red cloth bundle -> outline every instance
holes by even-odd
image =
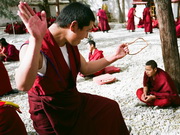
[[[118,72],[120,72],[120,68],[118,67],[111,66],[107,66],[107,68],[106,66],[104,70],[106,74],[107,73],[111,73],[110,74]]]
[[[95,77],[94,76],[93,81],[100,85],[105,84],[111,83],[116,81],[116,78],[114,76],[107,73],[108,74],[103,74]]]

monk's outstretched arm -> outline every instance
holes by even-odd
[[[94,73],[104,68],[117,60],[122,58],[128,54],[129,52],[128,47],[124,44],[123,44],[119,46],[114,54],[108,56],[104,56],[106,57],[93,61],[87,62],[86,61],[82,55],[80,56],[81,58],[81,68],[80,70],[82,74],[87,75]]]
[[[47,28],[46,15],[44,11],[41,12],[41,19],[38,17],[26,2],[20,2],[18,6],[19,8],[18,14],[25,25],[30,35],[31,35],[29,39],[29,45],[25,46],[23,46],[20,52],[20,65],[16,72],[15,78],[17,87],[20,90],[24,91],[28,91],[32,86],[35,80],[37,73],[38,69],[41,68],[42,59],[40,54],[40,50],[43,38],[46,32]]]

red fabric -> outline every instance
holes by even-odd
[[[140,19],[138,24],[137,27],[140,28],[144,28],[144,21],[141,19]]]
[[[143,102],[147,104],[149,106],[154,106],[165,107],[171,105],[171,104],[170,100],[166,99],[167,98],[161,99],[157,99],[151,102],[147,103],[142,100],[141,99],[141,97],[143,93],[143,88],[141,88],[137,90],[136,94],[138,98]]]
[[[97,25],[93,25],[93,27],[90,32],[96,32],[100,29],[99,28],[95,26]]]
[[[145,32],[152,32],[152,21],[150,13],[150,9],[151,8],[147,7],[145,9],[144,7],[143,16],[144,24],[144,28]]]
[[[104,57],[103,52],[103,51],[96,49],[95,50],[93,54],[91,53],[89,53],[89,58],[88,56],[89,61],[94,61],[100,59]],[[96,76],[100,75],[104,73],[104,69],[103,69],[99,71],[98,71],[92,75]]]
[[[177,19],[175,22],[175,24],[176,26],[180,24],[180,19]]]
[[[3,31],[10,34],[14,33],[13,32],[12,24],[7,24],[6,27],[7,28]]]
[[[100,85],[111,83],[116,81],[116,78],[113,76],[107,73],[107,74],[100,75],[93,78],[93,81]]]
[[[4,50],[3,53],[6,54],[7,57],[2,57],[2,61],[19,61],[19,49],[18,51],[14,45],[8,44],[5,48],[4,46]]]
[[[176,26],[176,37],[178,37],[179,39],[180,35],[180,24]]]
[[[63,135],[117,135],[121,134],[124,135],[128,135],[128,132],[120,111],[119,106],[116,102],[109,99],[93,95],[81,93],[78,92],[76,86],[76,78],[79,71],[80,65],[80,59],[79,52],[76,47],[67,44],[67,48],[69,56],[70,62],[70,67],[74,70],[70,70],[66,63],[58,46],[55,42],[50,32],[48,31],[44,39],[42,47],[42,51],[45,55],[47,57],[48,63],[46,74],[42,77],[38,76],[34,84],[32,89],[28,92],[29,98],[31,118],[32,118],[34,127],[40,135],[50,134]]]
[[[110,30],[110,25],[109,27],[108,19],[106,13],[103,9],[100,9],[97,14],[98,17],[99,15],[99,22],[98,26],[101,31],[106,31]]]
[[[178,93],[174,83],[170,76],[164,71],[162,69],[158,68],[157,72],[153,81],[152,77],[149,78],[146,74],[145,72],[144,75],[143,85],[148,87],[148,94],[155,95],[157,99],[154,101],[148,104],[149,105],[156,105],[162,107],[172,105],[180,105],[180,96],[179,98]],[[139,89],[137,92],[137,94],[138,98],[142,101],[140,98],[141,98],[142,93],[142,89]]]
[[[3,135],[27,135],[27,134],[24,124],[21,119],[17,113],[14,108],[8,106],[2,107],[4,106],[0,106],[0,134]]]
[[[120,68],[112,66],[109,66],[105,67],[105,68],[101,70],[96,72],[96,73],[93,74],[93,76],[97,76],[105,73],[109,73],[112,74],[110,73],[120,72]],[[91,53],[89,53],[89,58],[88,56],[89,61],[94,61],[99,59],[104,58],[103,51],[96,49],[95,50],[93,54]]]
[[[112,66],[109,66],[105,67],[104,71],[105,69],[105,73],[109,73],[110,74],[118,72],[120,72],[120,68]]]
[[[136,11],[135,8],[130,8],[129,12],[128,13],[128,17],[127,30],[135,30],[135,26],[134,17],[134,12]]]
[[[1,96],[7,93],[8,91],[9,93],[12,89],[9,78],[6,68],[5,68],[3,63],[0,61],[0,96]]]
[[[155,28],[159,28],[158,24],[158,20],[156,19],[154,20],[152,20],[152,27]]]
[[[25,26],[22,24],[17,23],[13,24],[14,26],[14,30],[15,34],[21,34],[26,33]],[[6,27],[7,28],[3,31],[10,34],[13,34],[13,28],[12,24],[7,24]]]

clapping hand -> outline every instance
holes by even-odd
[[[40,39],[42,40],[46,32],[47,28],[46,14],[44,10],[43,12],[42,10],[41,15],[42,16],[38,17],[30,6],[25,2],[20,2],[18,6],[19,8],[18,14],[25,25],[28,31],[31,35],[33,37],[36,39]]]

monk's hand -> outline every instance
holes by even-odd
[[[146,102],[147,96],[144,92],[141,96],[141,101],[142,99],[145,103]]]
[[[129,50],[127,44],[120,44],[122,45],[118,45],[120,46],[118,47],[115,55],[117,59],[123,58],[125,56],[129,53]]]
[[[32,36],[37,39],[43,39],[44,36],[46,32],[47,28],[46,14],[43,10],[41,13],[41,15],[42,16],[38,17],[30,6],[25,2],[20,2],[18,6],[19,9],[18,14],[25,25],[28,31],[31,35]]]
[[[148,95],[146,99],[145,98],[145,102],[150,102],[156,99],[157,98],[153,95]]]

